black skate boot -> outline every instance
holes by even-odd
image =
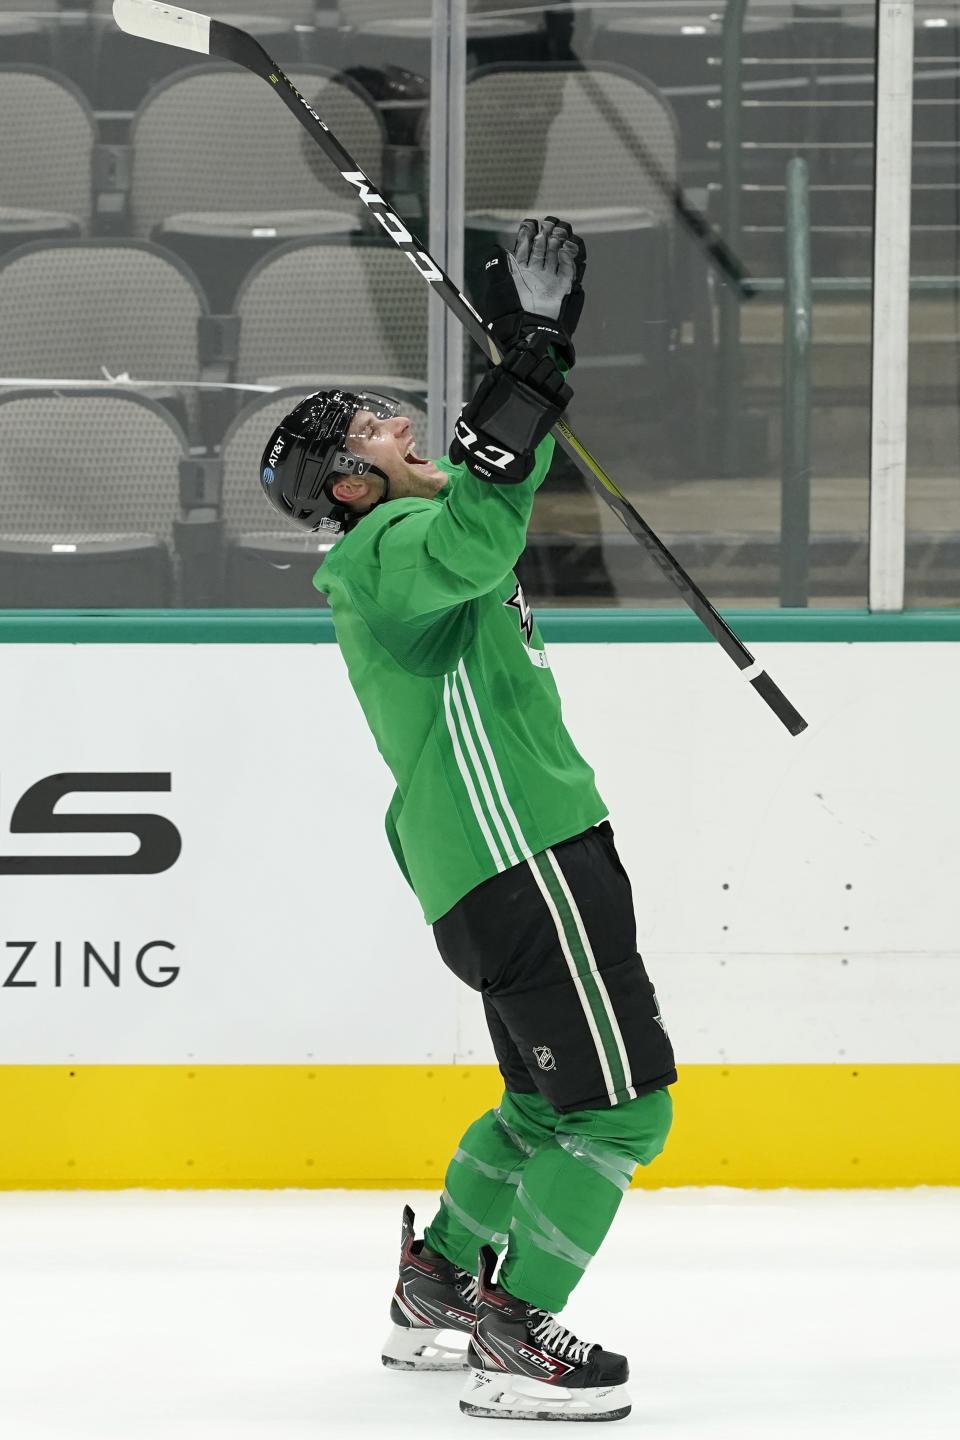
[[[529,1305],[491,1282],[497,1259],[495,1252],[486,1246],[481,1249],[476,1324],[467,1352],[471,1373],[459,1405],[466,1415],[490,1418],[559,1421],[617,1420],[630,1414],[631,1404],[624,1386],[629,1374],[626,1358],[577,1339],[548,1312]]]
[[[399,1279],[389,1308],[393,1325],[382,1352],[382,1363],[389,1368],[424,1371],[461,1371],[467,1367],[466,1346],[474,1325],[477,1281],[470,1273],[457,1267],[440,1255],[423,1255],[423,1241],[414,1238],[414,1211],[407,1205],[403,1212]]]

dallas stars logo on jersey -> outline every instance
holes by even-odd
[[[503,602],[506,607],[514,608],[518,614],[520,627],[528,647],[531,645],[534,623],[534,616],[532,610],[527,602],[519,582],[510,598]]]
[[[521,585],[517,582],[513,594],[503,602],[505,608],[513,608],[518,616],[520,630],[524,638],[527,656],[536,668],[546,669],[550,667],[548,658],[544,650],[535,648],[532,643],[535,620],[533,612],[526,600]]]

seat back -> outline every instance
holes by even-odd
[[[203,65],[182,70],[150,91],[132,122],[133,166],[131,205],[134,232],[147,237],[157,223],[175,214],[223,212],[263,214],[268,211],[330,211],[356,218],[360,204],[355,192],[259,77],[233,66]],[[381,174],[384,131],[378,111],[358,87],[318,67],[301,67],[289,77],[365,171],[377,180]]]
[[[239,290],[236,306],[241,322],[238,380],[267,383],[272,377],[343,372],[389,377],[403,387],[416,389],[427,381],[427,284],[392,243],[351,243],[295,244],[280,248],[255,268]]]
[[[317,0],[210,0],[203,8],[203,13],[213,17],[229,21],[232,17],[251,16],[276,20],[280,23],[287,21],[291,24],[311,24],[317,16]],[[104,13],[112,15],[113,0],[93,0],[93,13]],[[9,0],[14,8],[37,8],[31,0]],[[51,9],[56,10],[61,0],[44,0]],[[89,5],[90,0],[83,0],[84,4]],[[5,0],[0,0],[1,9]]]
[[[168,542],[179,507],[179,461],[187,452],[186,437],[162,406],[137,395],[108,389],[59,392],[17,391],[0,394],[0,537],[27,540],[111,539],[120,536],[155,535]]]
[[[222,451],[223,469],[222,514],[230,538],[250,534],[278,536],[294,541],[308,533],[293,524],[285,525],[263,495],[258,476],[265,446],[276,427],[306,396],[301,388],[289,388],[258,400],[247,406],[236,419],[225,437]],[[423,444],[426,435],[427,418],[423,400],[403,394],[399,412],[410,417],[418,443]],[[372,390],[382,390],[387,382],[339,374],[318,380],[318,388],[359,388],[365,384]]]
[[[126,373],[135,380],[194,381],[199,377],[198,321],[206,306],[198,284],[187,269],[157,247],[142,241],[54,241],[23,246],[0,261],[0,376],[102,380]]]
[[[339,16],[342,25],[361,26],[387,20],[392,21],[410,19],[431,20],[433,0],[339,0]],[[526,9],[543,11],[545,0],[510,0],[509,5],[503,0],[472,0],[468,8],[470,17],[491,12],[507,11],[511,15]]]
[[[537,66],[507,65],[478,68],[468,79],[466,90],[466,213],[515,216],[553,214],[576,221],[587,212],[646,211],[657,224],[673,220],[672,188],[677,182],[679,144],[675,119],[668,102],[650,82],[622,68],[606,65],[583,68],[562,63]]]
[[[0,66],[0,206],[50,211],[77,217],[86,233],[89,228],[92,200],[91,158],[96,136],[96,122],[83,93],[63,77],[39,67]]]
[[[317,12],[316,0],[213,0],[213,3],[207,5],[205,11],[215,18],[247,15],[288,21],[292,24],[310,24],[315,20]]]

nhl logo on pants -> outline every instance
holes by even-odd
[[[550,1048],[542,1045],[533,1047],[535,1057],[540,1068],[544,1071],[551,1071],[556,1069],[556,1060]]]

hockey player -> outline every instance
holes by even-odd
[[[465,1353],[444,1345],[442,1331],[468,1332],[466,1414],[528,1419],[617,1419],[629,1413],[626,1358],[578,1339],[555,1318],[605,1237],[635,1168],[660,1154],[670,1126],[674,1057],[655,996],[637,949],[631,891],[593,774],[568,735],[540,630],[512,571],[524,547],[536,491],[547,475],[555,445],[549,431],[568,403],[573,332],[582,307],[583,247],[563,221],[523,222],[512,255],[498,249],[488,265],[487,320],[503,359],[485,375],[457,422],[449,454],[433,462],[417,456],[410,423],[387,397],[334,391],[311,396],[284,420],[266,447],[261,476],[266,495],[281,512],[310,529],[343,534],[313,581],[327,596],[352,685],[397,787],[386,818],[388,840],[449,968],[480,995],[506,1089],[499,1104],[470,1125],[449,1164],[438,1212],[419,1241],[410,1209],[404,1210],[400,1269],[383,1363],[406,1369],[460,1369]]]

